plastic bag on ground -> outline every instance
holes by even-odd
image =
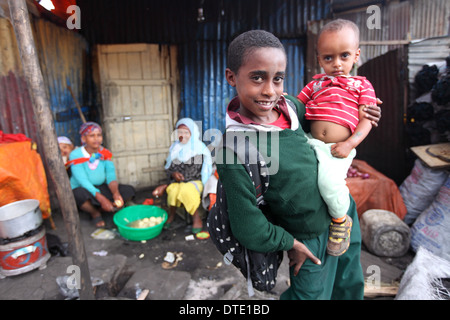
[[[445,182],[448,176],[447,172],[443,170],[434,170],[426,166],[418,159],[416,159],[415,164],[410,174],[401,185],[399,189],[408,212],[404,218],[404,222],[410,226],[422,212],[427,208],[428,208],[435,198],[441,187]]]

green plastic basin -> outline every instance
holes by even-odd
[[[129,240],[135,241],[148,240],[157,237],[161,232],[168,217],[166,211],[156,206],[148,205],[136,205],[134,206],[127,207],[114,214],[113,220],[116,225],[121,236]],[[137,228],[129,227],[128,224],[139,219],[149,218],[152,217],[163,217],[163,222],[153,227],[143,228]]]

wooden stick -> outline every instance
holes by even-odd
[[[139,295],[137,299],[138,300],[145,300],[145,299],[149,293],[149,291],[150,290],[146,289],[142,291]]]
[[[75,103],[79,113],[81,119],[83,123],[86,123],[86,120],[83,113],[82,112],[81,108],[72,90],[70,85],[67,86],[70,92]]]
[[[411,41],[409,40],[383,40],[381,41],[360,41],[360,45],[406,45],[411,43]]]
[[[377,287],[365,286],[364,291],[364,297],[373,298],[373,297],[382,296],[386,297],[393,296],[395,297],[398,291],[398,286],[381,286]]]
[[[11,22],[14,28],[23,67],[24,75],[28,85],[33,104],[33,109],[43,146],[42,146],[49,171],[49,176],[54,182],[56,188],[56,192],[61,208],[69,238],[70,249],[72,256],[73,264],[80,268],[80,277],[79,292],[80,299],[95,299],[94,295],[83,241],[80,229],[79,215],[67,173],[62,159],[57,141],[57,136],[43,77],[40,67],[33,36],[26,3],[26,0],[8,0]]]

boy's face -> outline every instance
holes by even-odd
[[[241,105],[240,114],[249,118],[256,123],[270,123],[276,120],[278,116],[274,114],[273,106],[275,106],[283,92],[283,87],[286,65],[286,58],[284,52],[277,48],[266,47],[268,48],[260,48],[253,51],[250,56],[245,57],[244,61],[237,73],[235,73],[229,69],[226,69],[226,78],[229,84],[236,88]]]
[[[317,46],[318,56],[318,61],[326,74],[332,76],[349,75],[360,54],[360,50],[358,47],[358,41],[354,32],[351,28],[347,27],[337,31],[328,31],[321,34],[319,38]]]

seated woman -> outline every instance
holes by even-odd
[[[169,150],[169,154],[166,160],[165,169],[168,175],[169,180],[169,184],[159,185],[153,192],[153,196],[161,196],[166,190],[167,194],[167,201],[169,208],[169,216],[164,228],[168,228],[174,219],[177,207],[183,205],[187,212],[192,215],[193,221],[192,232],[197,233],[202,230],[203,224],[198,209],[201,203],[201,198],[203,187],[212,173],[212,160],[210,151],[200,139],[200,135],[198,127],[192,119],[188,118],[183,118],[178,121],[176,125],[176,131],[178,140],[173,143]]]
[[[113,212],[124,205],[124,202],[129,200],[135,196],[135,189],[131,186],[118,184],[114,163],[111,160],[112,156],[111,152],[102,146],[103,139],[101,126],[94,122],[86,122],[81,127],[79,132],[81,137],[82,147],[76,149],[70,153],[69,162],[68,164],[71,169],[71,175],[70,182],[78,208],[90,214],[96,227],[104,227],[105,223],[101,215],[101,210],[105,212]]]

